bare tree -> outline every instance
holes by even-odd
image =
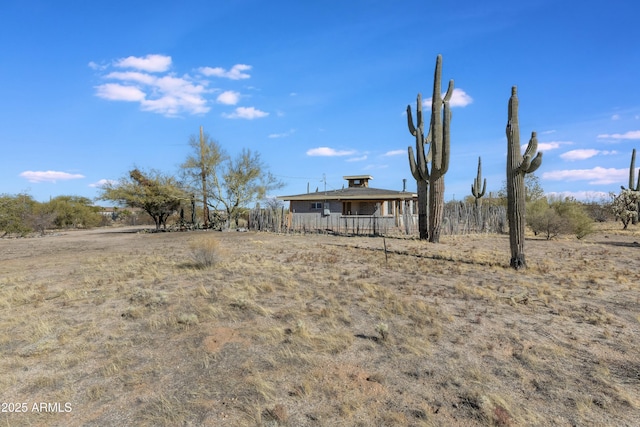
[[[199,137],[191,136],[189,142],[192,152],[180,166],[186,181],[197,190],[201,197],[203,208],[203,220],[205,228],[209,226],[209,205],[208,198],[210,187],[210,181],[215,179],[218,168],[226,156],[219,144],[203,131],[203,127],[201,125]]]
[[[210,198],[224,206],[229,227],[233,220],[236,224],[242,209],[246,207],[251,203],[264,198],[269,191],[282,187],[283,183],[268,171],[267,167],[260,158],[260,154],[244,148],[236,158],[225,158],[220,176],[213,174],[213,184],[209,194]]]

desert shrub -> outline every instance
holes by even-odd
[[[30,218],[37,203],[29,194],[22,194],[12,195],[4,194],[0,196],[0,235],[8,233],[13,233],[25,235],[34,229],[30,223]]]
[[[599,222],[604,222],[616,220],[612,210],[611,200],[602,199],[597,201],[589,201],[582,203],[585,211],[594,221]]]
[[[219,262],[220,257],[219,248],[219,244],[217,240],[211,236],[207,236],[192,241],[190,245],[190,253],[192,261],[197,268],[210,268]]]
[[[79,196],[67,196],[63,195],[54,198],[48,202],[42,203],[39,207],[39,211],[42,215],[53,214],[55,218],[53,221],[55,226],[59,228],[89,228],[101,225],[102,217],[99,213],[100,208],[93,206],[91,200],[87,198]]]
[[[527,223],[534,233],[544,235],[548,240],[561,234],[574,234],[579,240],[593,232],[593,221],[590,216],[586,213],[582,204],[571,198],[559,199],[561,198],[544,198],[530,202],[527,206],[527,212],[526,217]]]
[[[571,232],[580,240],[593,232],[593,221],[586,211],[581,203],[571,198],[566,198],[563,200],[557,200],[552,203],[552,207],[562,218],[566,218],[571,228]]]
[[[557,236],[560,234],[567,234],[571,232],[571,225],[567,219],[560,216],[552,207],[547,204],[546,203],[543,209],[541,206],[544,200],[535,202],[536,208],[532,213],[527,213],[526,219],[529,226],[531,228],[535,235],[544,235],[548,240]]]

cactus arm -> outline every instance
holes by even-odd
[[[408,148],[408,155],[411,173],[414,178],[414,179],[419,180],[421,179],[416,163],[414,159],[414,153],[413,149],[410,145]]]
[[[430,128],[425,140],[425,145],[428,145],[428,150],[424,157],[425,164],[424,167],[424,176],[426,180],[430,179],[429,165],[432,161],[433,156],[432,149],[433,146],[432,141],[432,133]]]
[[[416,138],[416,153],[417,155],[414,160],[414,154],[413,149],[409,146],[408,151],[410,167],[414,179],[427,181],[428,177],[427,163],[430,161],[424,152],[424,145],[428,143],[429,135],[426,140],[424,137],[424,124],[422,116],[422,98],[420,92],[417,97],[416,116],[416,125],[414,125],[410,104],[407,108],[407,119],[409,131]]]
[[[443,112],[443,122],[442,145],[442,160],[440,173],[443,175],[447,173],[449,167],[450,153],[450,126],[452,114],[450,108],[450,100],[453,94],[454,88],[454,81],[452,78],[449,82],[448,88],[443,100],[444,105]]]
[[[452,115],[450,110],[449,101],[445,99],[444,103],[443,118],[442,146],[441,157],[441,164],[439,173],[443,175],[447,173],[449,167],[450,151],[450,123]],[[452,85],[453,79],[450,84],[450,88]]]
[[[454,81],[452,78],[449,82],[448,88],[443,100],[445,102],[449,102],[453,94],[454,88]]]
[[[540,166],[542,162],[542,158],[543,154],[542,152],[538,152],[536,156],[531,162],[530,166],[529,167],[525,172],[527,174],[535,172]]]
[[[418,93],[417,97],[416,106],[416,114],[417,124],[423,135],[424,135],[424,122],[422,112],[422,98],[421,93]]]
[[[412,116],[411,107],[409,104],[406,111],[409,131],[413,136],[416,136],[416,128],[414,125]]]
[[[536,152],[538,144],[535,130],[532,134],[520,164],[518,170],[528,174],[532,166],[532,161],[534,160],[533,155]],[[531,172],[539,167],[539,163],[532,171]],[[540,154],[538,152],[537,158]]]
[[[531,137],[524,154],[524,157],[529,157],[530,159],[533,157],[533,153],[535,153],[537,149],[538,144],[536,131],[533,131]]]

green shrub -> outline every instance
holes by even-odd
[[[527,206],[527,210],[526,219],[529,226],[536,235],[541,234],[550,239],[562,234],[573,234],[580,240],[593,232],[593,220],[586,212],[581,203],[571,198],[564,199],[549,197],[530,202]]]
[[[33,230],[30,220],[37,202],[28,194],[20,194],[14,195],[2,194],[0,197],[0,235],[11,233],[25,235]]]
[[[53,214],[55,218],[53,222],[56,227],[61,228],[90,228],[100,225],[102,218],[99,212],[99,207],[93,206],[90,199],[79,196],[58,196],[46,203],[42,203],[39,210],[43,214]]]

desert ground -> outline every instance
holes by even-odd
[[[443,236],[439,245],[406,238],[225,232],[142,233],[140,228],[104,228],[80,231],[60,231],[41,238],[0,239],[0,393],[2,400],[0,426],[595,426],[640,426],[640,225],[623,232],[619,223],[600,224],[598,232],[580,241],[570,237],[547,241],[532,236],[526,241],[527,271],[510,270],[508,235]],[[215,263],[206,268],[196,254]]]

